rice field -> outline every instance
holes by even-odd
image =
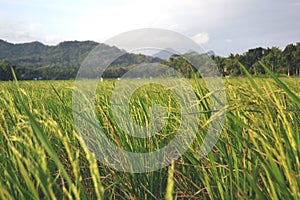
[[[228,104],[226,108],[226,121],[218,142],[207,156],[200,158],[198,152],[206,127],[204,123],[219,112],[202,114],[197,138],[186,152],[169,166],[152,172],[142,173],[125,173],[103,165],[87,148],[76,130],[72,113],[72,94],[75,81],[48,81],[0,82],[0,199],[300,199],[300,193],[300,83],[300,78],[247,78],[224,78]],[[142,152],[157,149],[164,145],[174,136],[179,117],[177,111],[168,111],[169,120],[157,137],[150,141],[130,137],[119,133],[118,128],[111,118],[109,99],[116,80],[106,80],[99,83],[95,104],[99,123],[111,140],[124,149]],[[155,94],[148,87],[139,89],[132,100],[130,112],[137,123],[146,124],[149,120],[147,105],[162,102],[165,95]],[[209,93],[201,80],[190,80],[198,99],[198,105],[204,110],[210,109]],[[171,100],[174,108],[177,101]]]

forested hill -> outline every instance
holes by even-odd
[[[89,52],[99,44],[100,48],[104,48],[106,52],[118,52],[122,51],[116,47],[112,47],[104,44],[91,41],[68,41],[60,43],[55,46],[51,46],[45,45],[39,42],[35,42],[19,44],[14,44],[1,40],[0,41],[0,63],[4,64],[8,64],[15,66],[17,74],[19,79],[31,79],[40,77],[43,79],[65,79],[74,78],[82,62]],[[118,75],[113,74],[122,71],[121,67],[127,67],[131,65],[146,62],[151,62],[160,61],[159,59],[139,54],[131,54],[127,53],[118,60],[121,64],[116,62],[114,71],[108,71],[106,75],[109,77],[114,77]],[[0,80],[6,79],[0,75]]]
[[[55,46],[48,46],[43,44],[39,42],[35,42],[20,44],[13,44],[0,40],[0,60],[8,59],[11,63],[19,68],[25,67],[30,68],[49,67],[47,66],[56,67],[79,67],[83,60],[92,49],[98,45],[98,43],[90,41],[81,42],[73,41],[63,42]],[[119,51],[117,48],[109,47],[103,44],[103,48],[109,48],[113,51]]]
[[[39,42],[35,42],[20,44],[13,44],[0,40],[0,80],[11,80],[12,78],[10,67],[14,66],[18,80],[43,79],[74,79],[81,64],[90,51],[98,45],[107,52],[121,52],[120,49],[103,44],[90,41],[78,42],[80,41],[71,41],[63,42],[55,46],[48,46]],[[293,76],[300,76],[300,43],[287,45],[283,50],[276,47],[266,48],[259,47],[249,50],[242,54],[231,54],[227,57],[221,57],[209,52],[206,55],[210,56],[214,61],[220,72],[225,76],[237,76],[244,75],[239,65],[238,61],[245,65],[246,69],[253,75],[261,75],[265,73],[259,61],[263,62],[273,73],[282,75]],[[164,64],[175,68],[189,78],[194,67],[189,63],[180,58],[175,55],[170,55],[165,52],[160,52],[160,58],[142,55],[143,54],[133,54],[124,52],[124,55],[112,63],[110,67],[103,74],[103,78],[115,78],[120,77],[129,70],[136,64],[155,62],[161,62]],[[92,71],[89,73],[97,73]]]

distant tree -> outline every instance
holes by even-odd
[[[214,56],[214,57],[213,59],[216,65],[216,66],[221,74],[223,74],[224,77],[227,73],[227,70],[225,66],[226,66],[225,63],[226,65],[225,61],[226,59],[222,57],[218,56]]]
[[[0,65],[0,80],[5,80],[3,81],[9,80],[13,80],[13,75],[12,70],[16,69],[15,68],[8,60],[3,60],[1,64]]]
[[[236,76],[241,74],[240,68],[238,64],[238,61],[240,56],[237,53],[236,55],[230,54],[230,55],[225,61],[225,66],[226,70],[230,76],[231,75]]]
[[[12,64],[18,66],[15,70],[17,76],[19,80],[25,80],[42,77],[44,79],[74,79],[81,64],[84,59],[94,47],[100,45],[99,49],[107,54],[124,54],[113,61],[103,75],[103,77],[117,78],[121,76],[134,67],[140,64],[147,63],[158,63],[165,64],[187,77],[195,76],[195,65],[202,74],[208,74],[217,70],[224,75],[231,75],[235,76],[244,75],[237,62],[243,63],[247,70],[253,75],[266,74],[258,61],[262,61],[273,72],[279,74],[296,75],[300,75],[300,43],[287,45],[283,51],[276,47],[266,49],[261,47],[250,49],[246,52],[242,54],[231,54],[227,57],[221,57],[216,55],[212,52],[207,52],[206,55],[193,52],[187,53],[182,57],[174,55],[167,61],[140,54],[135,54],[123,52],[115,47],[110,47],[104,44],[100,44],[90,41],[81,42],[75,41],[63,42],[55,46],[47,46],[37,42],[14,45],[0,40],[0,80],[12,80],[13,78],[11,71]],[[87,78],[92,78],[101,72],[96,69],[89,69],[86,73]],[[158,68],[155,74],[163,74],[163,68]],[[108,58],[103,60],[104,63],[111,62]],[[210,62],[210,58],[215,62]]]
[[[192,64],[183,57],[179,55],[172,55],[169,59],[168,61],[165,61],[161,63],[170,67],[178,72],[182,75],[187,78],[191,78],[192,76],[196,71],[196,70]],[[200,54],[199,57],[201,56]]]
[[[300,43],[297,43],[296,45],[296,49],[294,53],[295,63],[295,75],[298,75],[299,77],[300,73]]]
[[[287,45],[283,52],[282,57],[282,61],[285,66],[286,70],[288,76],[292,75],[295,69],[296,64],[295,61],[296,60],[295,57],[296,46],[294,44],[291,44]]]
[[[245,54],[243,54],[240,58],[240,62],[242,62],[244,66],[248,69],[251,68],[253,64],[254,64],[263,57],[264,51],[264,49],[260,47],[258,48],[248,50]]]
[[[281,50],[277,47],[272,47],[267,49],[265,54],[263,58],[261,60],[267,65],[265,66],[269,66],[271,71],[275,73],[275,72],[279,72],[280,65],[281,65],[280,61],[281,57]]]

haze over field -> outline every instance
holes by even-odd
[[[97,42],[102,42],[117,34],[134,29],[143,28],[164,28],[178,32],[192,38],[207,50],[213,50],[217,55],[226,56],[230,53],[241,53],[250,48],[276,46],[283,48],[288,44],[300,41],[300,29],[299,25],[300,13],[300,0],[294,0],[281,1],[277,0],[253,0],[243,1],[235,0],[223,1],[219,0],[205,1],[192,0],[184,1],[174,1],[168,0],[164,1],[152,0],[154,1],[123,0],[107,1],[85,0],[76,1],[64,0],[43,1],[33,0],[24,1],[18,0],[0,0],[0,38],[10,42],[19,43],[37,41],[53,45],[66,40],[93,40]]]

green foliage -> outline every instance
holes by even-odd
[[[13,65],[7,60],[3,60],[1,64],[0,65],[0,81],[2,80],[6,81],[9,80],[13,80],[13,75],[12,70],[16,69],[15,68],[15,66],[11,66]]]
[[[57,79],[61,80],[74,79],[81,64],[84,59],[92,49],[98,45],[107,52],[122,52],[118,48],[105,45],[90,41],[81,42],[73,41],[62,42],[56,46],[47,46],[37,42],[21,44],[13,44],[0,40],[0,61],[2,61],[0,72],[0,80],[11,80],[11,75],[7,73],[7,67],[4,67],[3,62],[9,61],[15,68],[17,76],[19,80],[31,80],[35,78],[48,80]],[[276,74],[284,74],[288,76],[295,75],[300,75],[300,43],[287,45],[283,51],[276,47],[268,48],[257,48],[251,49],[241,55],[237,54],[231,54],[226,58],[221,57],[209,52],[205,55],[211,57],[215,63],[202,63],[206,66],[216,65],[221,74],[234,76],[245,75],[239,66],[238,61],[242,63],[251,75],[265,75],[266,71],[261,66],[258,61],[260,61],[267,65],[272,72]],[[191,78],[195,72],[195,68],[188,62],[184,58],[184,56],[189,56],[189,52],[181,57],[177,55],[172,55],[170,59],[164,60],[154,57],[147,56],[140,54],[126,53],[111,63],[110,67],[103,74],[103,78],[115,78],[120,77],[127,72],[133,67],[138,64],[160,62],[165,65],[167,65],[176,70],[186,77]],[[94,76],[98,72],[91,69],[90,74]],[[197,59],[201,59],[200,55]]]
[[[16,73],[19,80],[31,80],[35,78],[47,80],[58,79],[60,80],[75,79],[78,69],[83,61],[90,52],[93,49],[97,46],[105,50],[107,53],[122,52],[120,49],[103,44],[90,41],[79,42],[77,41],[69,41],[63,42],[55,46],[48,46],[41,44],[43,43],[36,42],[20,44],[13,44],[0,40],[0,61],[9,60],[16,68]],[[128,72],[130,66],[137,64],[148,62],[159,62],[162,60],[139,54],[124,53],[123,55],[113,62],[108,70],[103,76],[107,78],[116,78],[122,76],[127,70]],[[7,74],[2,73],[2,81],[11,78],[6,76]],[[92,74],[96,72],[91,71]]]
[[[172,55],[169,59],[168,61],[163,62],[161,63],[170,67],[180,73],[185,77],[188,78],[192,78],[192,76],[196,71],[196,70],[191,63],[188,62],[184,57],[177,55]]]
[[[285,74],[289,76],[294,75],[300,75],[300,43],[295,44],[297,45],[291,44],[286,46],[286,47],[282,52],[278,47],[266,48],[261,48],[261,47],[249,50],[245,53],[241,55],[237,54],[235,55],[231,54],[226,58],[219,57],[217,56],[213,58],[215,62],[219,69],[219,71],[225,75],[230,75],[234,76],[243,75],[243,71],[240,70],[237,60],[241,62],[249,72],[249,73],[253,75],[257,75],[266,74],[266,71],[261,66],[258,61],[260,61],[266,64],[273,73],[278,74]]]
[[[299,159],[300,151],[300,128],[299,97],[300,91],[298,86],[299,78],[277,78],[270,70],[266,70],[273,79],[266,79],[254,78],[247,72],[246,67],[237,63],[241,71],[247,75],[250,79],[240,78],[226,79],[226,89],[228,100],[228,104],[226,108],[226,123],[218,143],[206,157],[200,159],[199,151],[205,131],[205,124],[212,117],[219,115],[221,111],[212,114],[204,113],[199,120],[200,125],[195,141],[188,151],[169,167],[152,172],[139,174],[123,173],[103,165],[96,160],[93,154],[87,150],[75,128],[72,115],[72,89],[74,85],[73,81],[13,82],[0,82],[0,199],[141,199],[262,199],[300,199],[300,163]],[[126,149],[136,149],[140,151],[152,149],[171,134],[172,127],[165,127],[159,135],[157,143],[153,140],[145,141],[119,134],[117,124],[112,120],[109,100],[115,81],[109,80],[99,83],[95,102],[100,126],[105,129],[114,142]],[[155,93],[152,87],[143,87],[138,90],[130,104],[132,115],[139,124],[149,123],[149,105],[161,103],[169,104],[163,101],[167,93]],[[199,80],[190,81],[200,101],[194,102],[204,110],[209,111],[211,106],[208,99],[212,94],[208,92],[204,83]],[[171,117],[170,126],[177,126],[180,115],[170,113]],[[173,105],[177,103],[171,98],[167,100]]]

